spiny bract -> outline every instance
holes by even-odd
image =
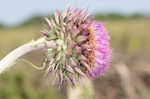
[[[68,5],[63,13],[60,13],[57,9],[54,15],[54,17],[49,18],[51,19],[45,18],[45,19],[47,23],[47,28],[41,31],[46,37],[46,39],[50,41],[53,40],[56,45],[55,47],[46,49],[45,60],[45,62],[48,67],[45,73],[47,74],[52,71],[53,72],[55,72],[56,78],[59,82],[59,84],[62,84],[67,81],[69,83],[74,86],[78,80],[84,77],[90,76],[95,77],[101,73],[108,64],[110,60],[111,52],[109,45],[109,37],[107,34],[105,29],[101,23],[97,21],[92,20],[88,18],[89,16],[88,10],[86,8],[80,9],[82,8],[72,8]]]

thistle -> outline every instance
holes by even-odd
[[[54,72],[56,76],[56,78],[59,82],[59,84],[64,84],[62,83],[67,82],[74,86],[75,84],[76,86],[76,81],[77,81],[84,77],[95,77],[101,74],[108,65],[110,60],[111,52],[109,45],[109,37],[102,23],[94,20],[89,19],[89,14],[87,9],[86,8],[80,9],[82,8],[72,8],[68,5],[65,10],[61,14],[57,9],[54,15],[54,17],[49,18],[51,19],[45,18],[45,19],[47,23],[47,28],[41,31],[46,38],[47,41],[53,41],[54,44],[55,42],[55,46],[50,48],[47,47],[46,50],[44,58],[44,63],[46,64],[47,68],[44,75],[48,75],[49,72]]]
[[[51,72],[55,73],[55,77],[59,84],[63,85],[65,81],[73,86],[75,86],[77,81],[78,83],[82,78],[89,77],[95,77],[101,74],[109,64],[111,55],[111,50],[109,46],[109,37],[102,23],[94,20],[89,19],[89,14],[87,9],[86,8],[80,9],[82,8],[73,8],[69,6],[67,6],[64,12],[60,13],[57,9],[54,15],[54,17],[49,18],[51,19],[45,18],[45,19],[47,23],[47,28],[43,29],[41,32],[43,33],[44,37],[39,39],[38,40],[29,42],[23,45],[22,45],[11,52],[5,57],[0,61],[0,74],[4,71],[20,58],[22,56],[29,52],[40,49],[45,49],[45,53],[43,65],[45,67],[37,67],[30,62],[27,61],[23,59],[23,61],[28,63],[37,69],[41,70],[47,67],[46,72],[45,70],[45,75],[47,75]]]

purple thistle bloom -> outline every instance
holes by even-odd
[[[89,30],[90,30],[91,35],[94,36],[91,42],[95,43],[91,45],[94,45],[94,49],[93,50],[95,51],[91,52],[91,53],[89,57],[94,58],[90,61],[93,61],[91,65],[92,68],[90,69],[92,69],[90,74],[94,77],[100,74],[108,64],[110,60],[111,52],[109,45],[109,36],[108,36],[104,27],[100,22],[96,21],[92,21],[91,25]]]
[[[53,48],[47,48],[46,51],[46,55],[45,62],[49,68],[46,70],[46,74],[48,74],[48,72],[55,72],[60,84],[62,84],[66,81],[72,85],[74,86],[76,83],[80,78],[90,76],[95,77],[101,74],[101,73],[108,65],[110,60],[111,52],[109,45],[109,36],[108,36],[104,27],[101,23],[97,21],[91,20],[88,18],[89,14],[87,10],[88,9],[72,8],[68,5],[63,13],[60,13],[57,9],[54,15],[54,18],[49,19],[45,19],[48,25],[48,29],[46,29],[42,31],[43,35],[45,35],[47,40],[50,41],[54,41],[57,45]]]

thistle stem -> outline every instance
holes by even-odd
[[[68,90],[68,99],[93,99],[94,93],[94,89],[92,81],[89,79],[82,79],[82,83],[78,84],[77,86],[73,88],[69,87]]]
[[[27,60],[23,58],[15,60],[19,62],[20,61],[21,61],[28,64],[32,67],[37,70],[44,70],[46,66],[46,63],[44,62],[43,61],[42,66],[38,66]]]
[[[46,41],[46,39],[45,38],[41,38],[36,41],[32,41],[20,46],[21,47],[19,47],[15,49],[3,58],[0,62],[0,74],[13,64],[17,59],[26,54],[29,52],[36,50],[42,49],[46,47],[51,47],[53,45],[53,41]]]

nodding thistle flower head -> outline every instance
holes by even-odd
[[[46,71],[46,74],[51,71],[55,73],[58,78],[60,84],[62,84],[66,81],[72,83],[70,84],[75,85],[76,83],[80,78],[90,76],[95,77],[101,74],[102,72],[107,66],[110,60],[111,52],[109,45],[109,36],[108,36],[104,27],[100,22],[92,20],[88,18],[89,14],[86,8],[80,9],[82,8],[72,8],[68,5],[63,13],[60,13],[57,9],[54,16],[50,19],[45,19],[47,23],[48,28],[42,31],[47,40],[51,41],[52,39],[55,43],[57,45],[53,48],[48,48],[46,49],[46,53],[45,62],[48,67]]]

